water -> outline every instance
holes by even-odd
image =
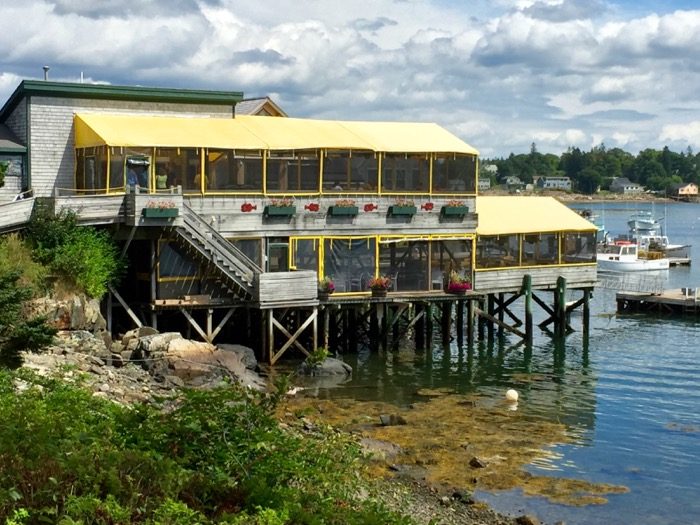
[[[333,390],[332,396],[350,396],[360,399],[380,399],[401,404],[413,402],[417,388],[447,387],[458,393],[473,392],[502,399],[505,389],[515,387],[521,392],[519,410],[548,420],[564,422],[575,439],[573,444],[556,444],[552,460],[527,467],[532,473],[628,486],[630,493],[609,496],[608,504],[582,507],[553,504],[543,498],[525,497],[518,491],[476,494],[500,511],[516,513],[527,511],[550,523],[562,520],[570,524],[700,524],[700,365],[700,319],[615,314],[615,290],[597,289],[593,297],[590,335],[587,346],[580,331],[581,318],[571,319],[576,332],[558,346],[546,335],[537,331],[531,355],[510,335],[490,348],[481,342],[469,349],[436,345],[432,352],[418,354],[410,350],[372,354],[367,352],[343,357],[356,370],[351,384]],[[700,204],[588,203],[584,206],[600,214],[612,234],[627,233],[626,220],[633,211],[650,210],[657,216],[665,216],[666,232],[673,244],[694,244],[695,254],[700,250]],[[672,268],[660,275],[667,288],[700,287],[700,261],[693,267]],[[538,376],[538,381],[523,381],[523,375]]]

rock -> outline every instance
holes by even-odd
[[[254,351],[250,348],[242,345],[234,344],[219,344],[217,348],[225,352],[232,352],[239,355],[241,361],[246,368],[250,370],[257,370],[258,364]]]
[[[450,497],[444,496],[440,498],[440,503],[445,506],[449,506],[451,503]]]
[[[400,415],[393,414],[389,415],[385,414],[379,415],[381,425],[384,426],[407,425],[407,421]]]
[[[129,343],[133,340],[137,340],[142,337],[158,334],[158,330],[151,327],[145,326],[141,326],[143,327],[136,328],[129,331],[124,334],[121,339],[121,342],[124,347],[128,347]]]
[[[515,523],[518,525],[540,525],[540,522],[541,523],[539,519],[533,516],[529,515],[523,515],[521,516],[520,516],[515,519]]]
[[[106,322],[100,311],[99,300],[91,299],[82,294],[77,294],[64,299],[47,296],[33,300],[27,304],[25,312],[28,316],[35,316],[40,315],[45,316],[50,324],[60,330],[85,330],[89,332],[96,333],[104,331],[106,327]]]
[[[298,370],[299,374],[318,377],[319,376],[338,376],[338,375],[347,377],[352,375],[352,367],[340,360],[335,358],[326,358],[323,362],[310,365],[306,360],[301,364]]]
[[[473,468],[483,468],[487,467],[487,463],[481,459],[475,456],[469,461],[469,465]]]
[[[185,386],[185,382],[179,377],[174,375],[169,375],[165,377],[165,380],[171,384],[176,387],[180,387],[181,388]]]
[[[117,353],[111,353],[108,362],[108,364],[116,368],[120,368],[124,366],[125,362],[124,359],[121,354]]]

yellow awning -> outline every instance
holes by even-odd
[[[257,116],[237,116],[235,120],[266,143],[267,149],[274,150],[334,149],[370,150],[374,149],[372,144],[344,127],[335,121]]]
[[[213,118],[194,118],[130,115],[79,114],[74,117],[75,127],[75,142],[77,148],[105,145],[127,147],[182,147],[257,150],[267,149],[267,144],[233,119]]]
[[[506,196],[477,196],[476,201],[476,211],[478,215],[477,235],[500,235],[524,233],[546,233],[562,231],[597,231],[597,227],[574,211],[554,198],[550,197]]]
[[[356,122],[252,116],[239,116],[233,119],[213,118],[194,118],[134,115],[77,114],[74,119],[76,147],[81,148],[105,145],[127,147],[191,147],[254,150],[348,149],[381,152],[420,153],[450,153],[478,155],[476,150],[436,124],[389,122]]]
[[[474,148],[435,123],[395,122],[365,122],[341,121],[340,124],[371,144],[374,151],[405,153],[424,153],[428,152],[441,153],[456,153],[472,155],[478,155],[478,151]]]

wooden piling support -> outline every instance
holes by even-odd
[[[533,323],[532,300],[532,280],[531,275],[527,274],[523,276],[523,281],[521,291],[525,298],[525,327],[526,341],[530,344],[533,340]]]
[[[426,306],[426,338],[427,348],[430,348],[432,344],[433,330],[434,323],[433,316],[433,311],[434,307],[432,302],[428,302]]]
[[[557,285],[555,295],[555,310],[556,314],[555,319],[555,332],[558,337],[564,337],[566,333],[567,322],[566,303],[566,279],[561,275],[557,280]]]
[[[464,300],[458,300],[456,303],[456,326],[457,338],[458,344],[460,348],[463,346],[464,338]]]
[[[474,300],[467,300],[467,335],[468,343],[471,345],[474,340],[475,331],[474,320],[475,322],[474,315]]]
[[[426,309],[424,304],[420,303],[416,303],[415,309],[416,313],[417,320],[414,325],[414,332],[415,346],[416,350],[421,350],[425,349],[425,315]]]
[[[495,299],[494,294],[488,294],[487,299],[487,311],[488,315],[487,322],[488,340],[493,341],[495,333],[495,324],[493,320],[495,316],[493,316],[495,309]]]
[[[452,311],[453,301],[444,301],[441,305],[442,310],[441,313],[441,324],[442,340],[443,344],[449,344],[451,337],[451,327]]]

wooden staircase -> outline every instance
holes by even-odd
[[[179,237],[202,258],[212,265],[219,274],[225,279],[227,287],[243,299],[250,300],[257,298],[256,287],[257,277],[262,273],[262,269],[229,241],[223,237],[202,218],[184,203],[181,209],[183,225],[175,229]]]

